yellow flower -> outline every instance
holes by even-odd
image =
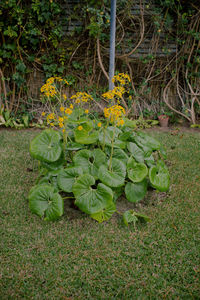
[[[99,127],[103,126],[102,125],[100,121],[97,125]]]
[[[66,130],[64,129],[62,131],[64,134]]]
[[[87,110],[86,108],[85,113],[88,114],[89,112],[88,108]]]
[[[85,92],[77,92],[76,94],[71,96],[72,101],[74,99],[75,99],[75,103],[86,102],[91,101],[89,100],[93,100],[93,99],[90,95]]]
[[[70,105],[70,109],[73,109],[73,105],[71,103]]]
[[[60,109],[61,112],[64,112],[65,108],[64,110],[64,107],[61,106]]]
[[[64,124],[60,122],[59,125],[60,128],[63,128],[64,126]]]
[[[51,84],[50,85],[54,82],[54,77],[50,77],[52,78],[48,78],[46,82],[47,85]]]
[[[69,115],[73,112],[72,111],[70,108],[66,108],[68,109],[65,109],[65,113]]]
[[[82,125],[78,126],[78,130],[80,131],[84,128],[81,126]]]
[[[110,118],[110,122],[114,123],[113,122],[118,120],[118,122],[125,113],[125,111],[123,107],[119,105],[114,105],[112,106],[104,109],[104,115],[106,118]]]
[[[123,126],[124,124],[124,120],[122,119],[120,120],[119,121],[119,125]]]
[[[50,127],[51,125],[53,128],[54,124],[55,123],[50,123]]]
[[[47,114],[44,112],[43,111],[41,115],[44,116]]]
[[[128,74],[120,73],[119,74],[114,76],[112,80],[113,82],[117,82],[116,81],[120,83],[121,85],[125,85],[127,83],[131,81],[130,76]]]
[[[68,99],[67,98],[67,97],[64,93],[63,96],[64,100]]]
[[[55,115],[52,113],[48,115],[47,118],[47,119],[51,119],[49,120],[53,119],[51,120],[55,119]]]
[[[59,119],[58,119],[61,124],[64,120],[64,118],[63,117],[59,117]]]

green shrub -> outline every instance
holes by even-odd
[[[133,120],[128,120],[125,116],[126,111],[120,104],[119,88],[116,96],[112,90],[108,92],[107,97],[110,93],[111,106],[104,108],[104,117],[100,119],[94,118],[90,112],[92,97],[85,93],[78,93],[72,96],[69,101],[58,88],[57,81],[62,85],[64,81],[60,78],[50,78],[41,90],[48,98],[56,98],[60,105],[59,112],[57,106],[52,106],[53,112],[47,116],[47,122],[52,128],[43,131],[33,139],[30,145],[30,155],[40,161],[40,173],[36,186],[32,188],[29,194],[29,201],[32,212],[48,220],[55,220],[63,214],[63,200],[71,197],[78,208],[99,222],[107,220],[116,212],[116,201],[121,195],[125,194],[127,200],[134,203],[142,200],[145,196],[149,187],[165,192],[169,187],[169,172],[162,158],[165,154],[159,142],[147,134],[138,131]],[[123,214],[124,223],[135,222],[140,218],[150,219],[131,210]],[[122,81],[122,86],[127,82]],[[119,75],[124,78],[123,74]]]

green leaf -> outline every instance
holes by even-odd
[[[165,192],[169,189],[170,181],[169,171],[162,160],[160,160],[157,162],[157,166],[154,166],[150,168],[149,173],[149,178],[151,183],[153,187],[157,189],[158,191]]]
[[[134,139],[138,146],[142,148],[144,151],[145,152],[151,152],[155,150],[159,150],[161,146],[159,141],[158,141],[152,137],[149,136],[149,135],[142,132],[138,133],[134,138]]]
[[[149,168],[153,166],[155,166],[155,161],[153,155],[152,154],[149,156],[145,156],[144,161],[146,165],[147,163],[147,165]]]
[[[55,220],[61,216],[62,216],[64,208],[63,207],[63,200],[61,196],[57,193],[56,193],[54,188],[52,186],[48,185],[39,185],[34,187],[33,187],[30,192],[28,197],[30,210],[37,215],[41,217],[45,216],[45,220]]]
[[[160,148],[160,154],[161,154],[163,159],[167,159],[167,156],[166,151],[162,145]]]
[[[22,118],[23,122],[25,126],[25,127],[29,127],[29,116],[27,115],[23,115]]]
[[[151,222],[151,218],[143,214],[137,213],[135,211],[135,216],[140,220],[147,222]]]
[[[145,196],[147,191],[147,181],[145,178],[144,180],[138,183],[136,183],[128,182],[125,187],[125,194],[128,201],[135,203],[142,200]]]
[[[113,154],[113,158],[119,159],[121,161],[126,165],[128,159],[128,155],[121,149],[118,148],[114,149]]]
[[[83,171],[83,173],[88,173],[95,177],[97,180],[98,176],[98,172],[99,168],[102,164],[106,163],[106,156],[104,152],[100,149],[97,148],[92,151],[86,149],[78,151],[74,156],[73,160],[75,165],[78,166],[82,167]]]
[[[123,185],[124,183],[125,178],[126,174],[126,167],[124,164],[124,163],[117,159],[113,158],[112,160],[111,171],[109,170],[107,165],[102,165],[99,169],[98,176],[101,181],[105,184],[111,187],[119,187]]]
[[[46,130],[45,130],[33,139],[30,144],[30,153],[33,158],[43,161],[48,162],[53,162],[57,161],[60,157],[62,153],[62,149],[60,141],[61,141],[61,135],[57,132],[53,130],[49,129],[48,129]]]
[[[122,187],[118,187],[116,188],[112,188],[113,194],[113,202],[116,203],[116,202],[123,193],[124,192],[124,188]]]
[[[82,144],[86,144],[86,145],[95,143],[98,139],[98,131],[94,130],[93,129],[93,122],[91,121],[86,121],[84,117],[82,121],[80,120],[74,121],[79,123],[77,124],[82,126],[82,130],[79,130],[78,127],[74,130],[75,141],[78,143]]]
[[[138,220],[142,220],[146,222],[150,222],[151,220],[148,216],[138,213],[133,210],[130,210],[126,211],[123,215],[123,220],[126,226],[128,226],[128,224],[133,222],[135,227],[135,225]]]
[[[63,168],[64,158],[63,152],[60,157],[57,161],[53,162],[48,162],[42,161],[41,163],[41,167],[45,168],[46,169],[51,171],[58,170]]]
[[[85,173],[91,173],[91,165],[89,160],[92,156],[92,152],[90,150],[84,149],[79,151],[74,155],[73,159],[75,166],[80,166],[82,169],[84,174]]]
[[[125,142],[118,139],[119,134],[123,133],[122,132],[119,128],[115,128],[112,126],[109,127],[99,132],[99,140],[102,145],[105,145],[109,147],[112,147],[112,140],[114,136],[114,148],[118,148],[125,149],[126,145],[126,143]],[[115,131],[115,136],[114,134]]]
[[[124,212],[123,216],[123,220],[125,225],[128,226],[129,223],[134,223],[134,227],[135,225],[138,220],[139,219],[135,216],[135,212],[133,210],[129,210],[125,212]]]
[[[144,153],[142,149],[138,147],[135,143],[129,142],[128,144],[127,142],[127,147],[129,151],[137,162],[143,163],[144,161]]]
[[[93,163],[89,163],[91,164],[90,170],[91,168],[91,176],[92,174],[95,178],[96,180],[98,177],[98,173],[100,166],[106,163],[106,156],[104,152],[100,149],[96,148],[98,149],[94,149],[92,152]]]
[[[83,174],[85,175],[80,176],[74,184],[73,187],[73,191],[75,198],[76,198],[75,203],[82,211],[88,214],[94,214],[98,212],[104,210],[102,209],[106,208],[111,202],[112,204],[113,194],[111,189],[105,185],[101,183],[98,184],[96,188],[92,188],[95,184],[95,178],[92,176],[88,174]]]
[[[116,211],[116,207],[114,203],[110,203],[109,205],[100,211],[94,214],[89,215],[94,219],[98,221],[99,223],[103,223],[101,222],[106,221],[111,218],[111,217],[114,213]]]
[[[133,160],[135,159],[129,159],[128,164],[127,162],[127,166],[128,178],[130,179],[134,182],[139,182],[143,181],[143,180],[148,174],[148,169],[146,165],[142,163],[137,163]]]
[[[132,128],[136,128],[137,126],[137,120],[131,120],[127,118],[124,118],[125,124],[124,122],[124,126]]]
[[[58,173],[59,175],[59,170],[53,170],[55,171],[50,171],[46,173],[43,177],[39,178],[39,180],[37,180],[37,185],[52,185],[50,186],[54,187],[54,189],[57,193],[59,190],[57,179]]]
[[[71,143],[67,143],[67,145],[66,150],[73,151],[75,151],[76,149],[76,151],[84,148],[84,145],[79,143],[73,142],[69,142]]]
[[[132,132],[130,131],[126,131],[122,133],[119,135],[119,140],[126,141],[131,137]]]
[[[88,131],[84,129],[82,130],[75,129],[74,133],[75,135],[75,140],[77,143],[89,145],[90,144],[94,144],[98,139],[98,131]]]
[[[65,169],[61,171],[60,172],[58,176],[58,185],[61,190],[65,192],[70,193],[72,192],[72,188],[75,181],[79,176],[83,174],[82,168],[80,167],[72,167]]]

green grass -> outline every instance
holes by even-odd
[[[132,225],[126,228],[117,214],[108,222],[99,225],[95,221],[78,211],[73,209],[66,203],[64,216],[58,222],[48,223],[43,221],[29,211],[27,199],[27,195],[37,175],[36,171],[30,173],[33,163],[28,152],[29,142],[38,133],[33,131],[22,131],[0,130],[0,236],[0,299],[164,299],[200,299],[200,287],[199,283],[200,271],[199,265],[200,259],[199,210],[200,192],[200,133],[179,133],[173,136],[169,133],[151,132],[150,134],[156,136],[163,144],[167,148],[168,162],[171,175],[171,185],[169,193],[150,193],[142,203],[135,208],[153,218],[151,223],[138,225],[136,231]],[[132,205],[122,200],[119,204],[119,209],[123,211]]]

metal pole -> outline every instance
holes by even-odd
[[[114,77],[115,67],[115,42],[116,24],[116,1],[118,0],[111,0],[111,5],[110,22],[110,52],[109,57],[110,55],[109,66],[109,90],[111,90],[114,88],[114,84],[112,81],[113,75]]]

